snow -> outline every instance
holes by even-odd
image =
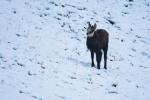
[[[79,0],[81,1],[73,0],[1,0],[0,3],[0,57],[0,99],[3,100],[66,100],[101,100],[99,99],[108,100],[150,100],[150,86],[149,88],[150,79],[149,75],[150,71],[150,26],[150,1],[148,0]],[[86,47],[86,29],[88,20],[93,24],[96,22],[98,28],[106,29],[109,33],[108,67],[108,71],[103,68],[103,59],[101,62],[101,70],[91,67],[90,53]],[[111,25],[110,20],[115,23]]]

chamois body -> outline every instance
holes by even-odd
[[[90,25],[88,26],[92,28],[90,29],[88,28],[87,39],[86,44],[88,49],[90,50],[91,54],[92,63],[91,65],[92,67],[95,66],[94,61],[94,53],[96,53],[97,68],[100,69],[100,65],[102,54],[102,50],[104,54],[104,68],[107,69],[107,57],[108,45],[108,41],[109,35],[107,31],[103,29],[99,29],[95,30],[96,28],[96,24],[93,26]],[[92,30],[93,27],[93,30],[94,31],[89,31],[90,30]]]

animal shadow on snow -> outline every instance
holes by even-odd
[[[79,64],[85,67],[90,67],[90,63],[83,61],[80,60],[75,58],[69,57],[68,60],[71,61],[76,64]]]

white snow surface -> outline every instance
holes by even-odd
[[[150,27],[150,0],[0,0],[0,100],[150,100]],[[90,53],[87,49],[86,44],[86,30],[84,27],[88,26],[87,21],[90,21],[92,24],[97,23],[97,28],[106,29],[109,33],[108,67],[107,71],[103,67],[103,59],[101,62],[101,70],[91,67],[91,60]],[[114,25],[110,23],[109,20],[113,21]]]

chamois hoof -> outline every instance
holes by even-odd
[[[91,67],[95,67],[95,64],[91,64]]]
[[[100,70],[100,66],[99,66],[96,68]]]
[[[104,67],[105,70],[107,70],[107,67]]]

